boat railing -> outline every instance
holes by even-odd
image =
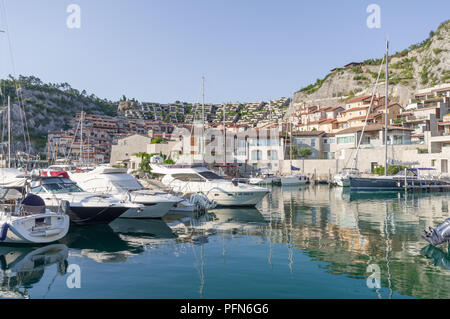
[[[0,209],[2,212],[12,216],[22,217],[26,216],[37,215],[45,213],[47,207],[43,206],[33,206],[21,204],[10,204],[6,203],[0,205]]]

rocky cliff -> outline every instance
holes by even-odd
[[[10,96],[11,102],[11,125],[13,141],[13,151],[26,151],[25,144],[25,137],[29,136],[31,143],[31,152],[34,153],[44,151],[47,139],[47,135],[48,131],[68,129],[77,112],[84,111],[91,114],[98,114],[114,116],[117,112],[117,103],[96,97],[94,94],[87,95],[86,91],[78,91],[77,89],[71,88],[69,84],[65,83],[60,84],[44,83],[39,79],[32,76],[28,77],[21,76],[17,79],[10,78],[0,81],[0,85],[2,93],[0,97],[0,111],[2,131],[1,138],[4,142],[7,138],[7,113],[6,109],[7,101],[7,97]]]
[[[389,56],[389,79],[390,85],[389,94],[392,99],[405,105],[416,90],[450,81],[450,19],[439,26],[435,32],[430,32],[430,37],[420,43],[412,45],[408,48]],[[324,78],[298,91],[294,96],[294,105],[298,106],[309,105],[331,106],[341,104],[347,99],[355,96],[372,94],[373,89],[382,59],[382,58],[363,61],[360,66],[349,66],[345,68],[338,68],[331,72]],[[384,65],[377,93],[384,95],[384,75]]]

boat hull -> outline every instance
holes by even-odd
[[[55,242],[63,238],[68,232],[70,223],[68,215],[56,214],[42,214],[38,215],[35,215],[11,219],[6,219],[1,222],[0,243],[15,244],[43,244]]]
[[[177,203],[172,207],[170,209],[168,213],[168,214],[179,215],[189,216],[193,214],[196,210],[196,206],[192,204],[187,200],[184,200]]]
[[[348,177],[336,177],[335,176],[334,181],[337,186],[344,187],[349,187],[350,185],[350,181]]]
[[[349,177],[350,189],[352,191],[375,191],[382,192],[401,191],[405,189],[405,178],[376,178],[366,177],[368,178],[358,177],[359,178]],[[406,181],[406,185],[408,189],[429,189],[434,188],[438,189],[442,188],[449,189],[450,183],[444,181],[428,179],[412,179],[408,178]]]
[[[120,217],[121,218],[139,219],[156,218],[161,218],[168,213],[169,210],[173,207],[175,203],[167,201],[162,202],[148,203],[140,203],[146,207],[142,208],[131,208],[124,212]]]
[[[123,214],[127,210],[130,208],[126,207],[120,207],[122,206],[114,207],[97,207],[75,206],[71,206],[69,212],[67,213],[70,218],[71,224],[80,226],[91,225],[108,224]],[[53,208],[57,210],[57,207]]]
[[[214,193],[207,196],[209,200],[214,201],[218,207],[229,207],[233,206],[248,207],[252,207],[259,203],[262,199],[269,191],[258,191],[256,192],[242,192],[230,194],[231,193]]]

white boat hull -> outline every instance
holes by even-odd
[[[337,175],[334,179],[336,185],[342,187],[349,187],[350,185],[350,181],[348,177],[337,177]]]
[[[233,193],[230,197],[230,193],[219,192],[215,191],[215,192],[208,194],[207,196],[210,201],[214,201],[218,206],[224,206],[222,207],[231,206],[254,206],[261,201],[263,197],[268,193],[266,192],[251,192]]]
[[[68,232],[70,223],[69,216],[60,214],[49,213],[45,214],[35,215],[13,218],[15,217],[2,218],[1,222],[0,237],[0,243],[23,244],[39,244],[55,242],[63,238]]]
[[[181,215],[189,216],[195,212],[196,210],[196,206],[188,201],[189,200],[184,200],[182,201],[177,203],[169,210],[168,214]]]
[[[143,218],[161,218],[168,213],[170,209],[174,206],[175,203],[171,201],[162,201],[164,202],[148,203],[141,203],[146,207],[142,208],[131,208],[124,212],[119,218],[138,218],[136,219]]]

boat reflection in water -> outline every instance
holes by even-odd
[[[71,256],[86,257],[101,263],[108,263],[125,261],[130,255],[134,255],[142,253],[145,250],[140,246],[132,246],[120,238],[119,234],[114,232],[112,228],[108,225],[95,225],[88,227],[72,227],[66,237],[60,241],[64,243],[71,249]]]
[[[260,229],[260,227],[268,224],[258,209],[254,208],[238,207],[240,208],[216,208],[201,216],[197,217],[188,217],[174,216],[164,219],[177,236],[177,241],[190,241],[193,243],[204,243],[208,242],[208,237],[216,234],[220,232],[244,232],[253,229]]]
[[[98,225],[87,227],[73,227],[62,241],[68,245],[72,250],[71,255],[80,255],[94,260],[100,263],[107,263],[122,262],[131,257],[141,254],[146,251],[148,245],[153,245],[162,243],[164,239],[174,239],[176,236],[164,221],[155,219],[142,219],[138,220],[130,219],[116,219],[108,225]]]
[[[163,239],[172,239],[177,237],[172,230],[164,221],[157,219],[123,219],[119,218],[109,224],[113,231],[120,236],[121,239],[128,243],[128,245],[139,246],[139,245],[156,244],[160,243]]]
[[[447,253],[445,252],[441,249],[432,245],[428,245],[421,250],[422,255],[433,260],[435,266],[439,266],[447,270],[450,270],[450,246],[447,247],[448,251]]]
[[[117,220],[108,225],[71,228],[63,243],[69,247],[69,262],[82,263],[84,272],[96,278],[88,277],[90,290],[70,290],[70,297],[93,298],[102,297],[98,291],[107,291],[114,298],[285,298],[450,298],[449,276],[450,256],[445,245],[439,248],[432,247],[420,237],[424,229],[437,226],[449,216],[450,193],[410,193],[391,196],[387,194],[372,196],[368,193],[348,198],[345,190],[321,185],[295,189],[272,187],[272,192],[255,208],[216,208],[203,215],[190,217],[165,215],[162,220]],[[372,289],[366,285],[370,265],[379,265],[381,289]],[[54,284],[52,294],[60,296],[68,293],[66,285]],[[4,265],[18,264],[19,258],[4,253]],[[37,274],[21,281],[36,286],[43,274]],[[3,278],[3,290],[13,295],[14,287],[23,287],[23,283],[8,286]],[[120,272],[120,278],[112,283],[109,274]],[[42,288],[28,291],[29,295],[37,294]],[[47,286],[43,279],[38,283]]]
[[[35,249],[27,247],[28,248],[8,247],[4,246],[0,247],[0,262],[1,266],[0,279],[0,297],[5,298],[29,298],[27,290],[38,284],[43,277],[46,268],[57,263],[57,275],[65,275],[67,270],[68,246],[61,244],[53,244]]]

